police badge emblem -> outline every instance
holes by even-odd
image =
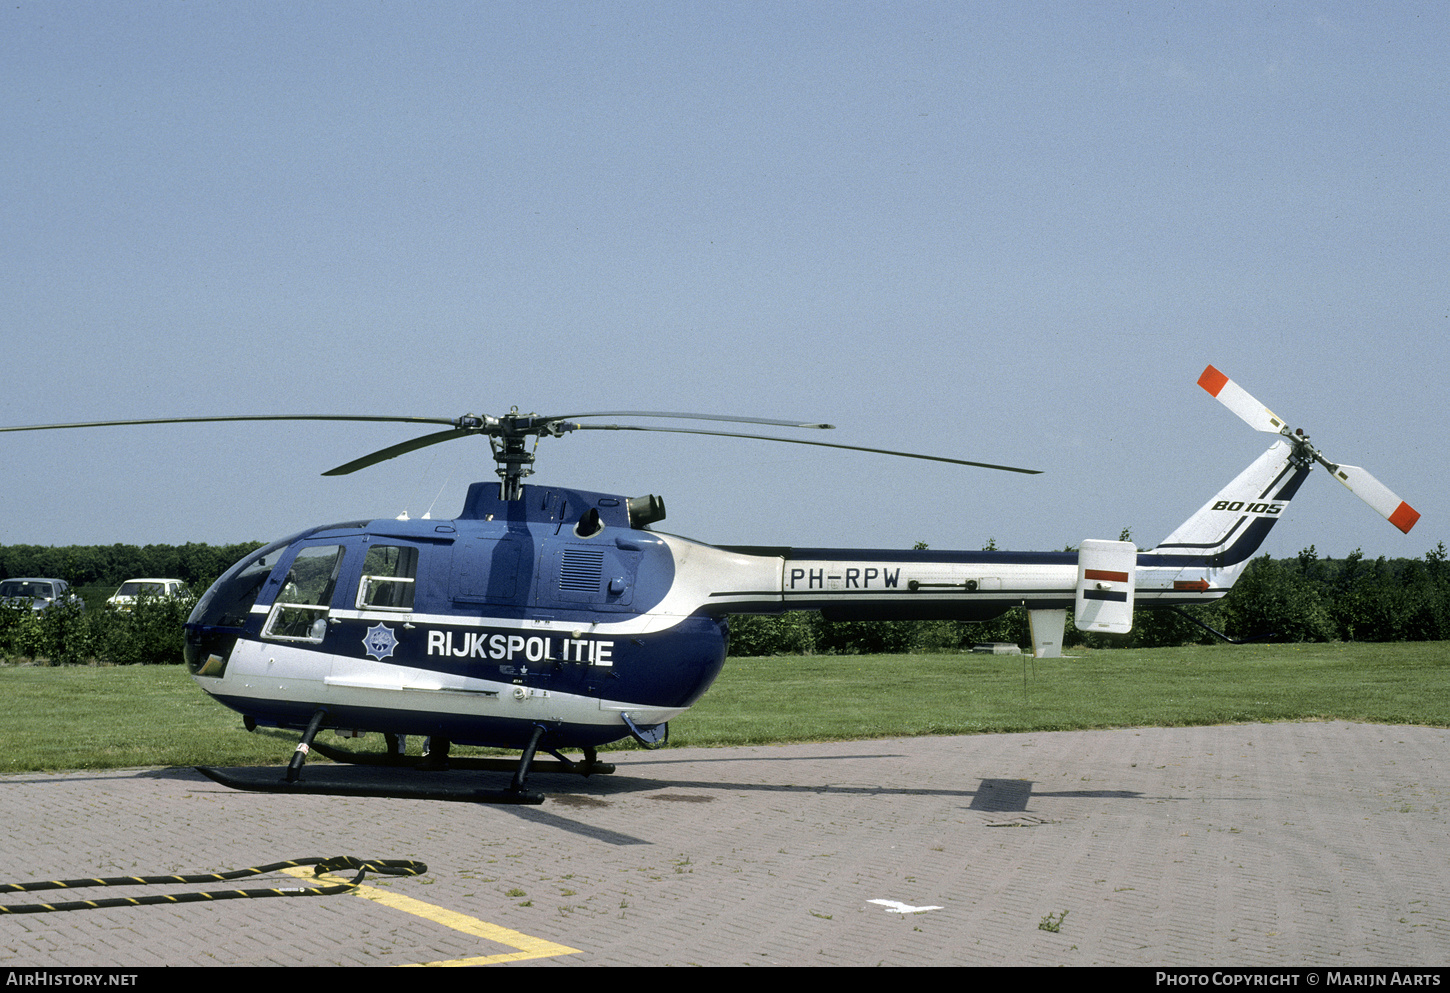
[[[380,661],[391,656],[398,642],[392,630],[384,624],[379,623],[368,630],[363,642],[366,654]]]

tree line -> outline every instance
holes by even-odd
[[[144,546],[123,544],[62,546],[0,545],[0,578],[38,577],[63,579],[73,587],[102,586],[116,587],[128,579],[146,577],[183,579],[193,590],[202,591],[225,570],[263,543],[254,542],[229,545],[190,543],[178,546],[153,544]]]

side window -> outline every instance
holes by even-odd
[[[343,548],[337,545],[306,547],[299,551],[293,561],[263,631],[264,637],[280,640],[320,643],[325,635],[327,617],[343,556]]]
[[[356,599],[356,606],[359,610],[370,609],[412,611],[414,604],[414,594],[418,560],[418,548],[387,545],[373,545],[367,553]]]

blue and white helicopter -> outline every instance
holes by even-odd
[[[822,429],[830,425],[695,415],[619,412],[545,417],[517,414],[447,419],[388,417],[210,417],[7,428],[3,431],[86,426],[237,420],[365,420],[447,424],[448,428],[386,448],[326,472],[342,475],[439,442],[483,434],[492,445],[500,483],[473,483],[455,520],[359,520],[309,528],[257,550],[224,573],[198,601],[185,627],[185,659],[198,686],[243,717],[245,724],[302,730],[303,738],[279,788],[302,790],[301,767],[321,728],[349,735],[380,731],[388,740],[387,763],[418,764],[398,744],[408,736],[427,736],[433,745],[423,767],[443,766],[450,742],[520,750],[511,785],[485,799],[529,803],[543,800],[525,784],[539,749],[556,757],[554,768],[585,774],[613,771],[596,757],[598,746],[631,736],[651,748],[666,741],[668,722],[688,710],[712,684],[726,660],[730,615],[817,609],[830,619],[990,619],[1017,605],[1026,609],[1036,656],[1058,656],[1068,614],[1081,630],[1114,633],[1130,631],[1134,607],[1174,607],[1210,602],[1226,595],[1317,462],[1405,533],[1420,516],[1362,468],[1334,463],[1211,365],[1198,383],[1256,429],[1278,435],[1271,447],[1155,548],[1140,552],[1128,541],[1084,540],[1078,551],[1042,552],[726,547],[705,544],[652,529],[664,516],[663,501],[523,483],[535,459],[526,442],[586,430],[665,431],[765,439],[927,459],[1018,472],[1033,470],[812,441],[713,430],[583,423],[595,417],[675,417]],[[362,759],[317,745],[327,756]]]

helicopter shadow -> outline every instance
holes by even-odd
[[[1139,791],[1115,789],[1046,791],[1034,792],[1032,781],[982,778],[975,788],[950,789],[852,784],[791,784],[744,782],[718,779],[661,781],[615,774],[572,783],[558,782],[559,793],[549,792],[548,807],[511,807],[512,814],[533,824],[551,827],[614,844],[653,844],[641,839],[611,831],[557,812],[560,808],[580,812],[612,806],[612,798],[632,797],[657,802],[708,804],[729,795],[758,794],[876,798],[907,797],[939,797],[965,800],[965,809],[984,814],[1019,814],[1015,823],[1052,823],[1051,819],[1019,816],[1028,814],[1034,801],[1067,800],[1141,800],[1149,797]],[[548,790],[557,783],[544,784],[539,776],[538,788]],[[835,758],[859,759],[867,756],[831,756]],[[555,782],[565,777],[551,776]]]
[[[325,795],[460,802],[501,806],[520,820],[615,846],[652,845],[654,841],[589,822],[589,813],[630,798],[656,803],[709,804],[731,796],[766,795],[859,798],[936,797],[958,800],[963,809],[983,814],[1029,814],[1035,804],[1051,800],[1119,800],[1170,799],[1124,789],[1035,791],[1032,780],[981,777],[974,787],[942,788],[854,783],[766,783],[727,778],[661,780],[618,772],[588,776],[542,771],[531,776],[529,786],[546,796],[546,806],[491,803],[509,779],[499,772],[461,770],[421,773],[417,770],[355,765],[316,764],[305,767],[300,783],[284,786],[285,766],[229,768],[226,775],[251,784],[251,789],[222,782],[193,767],[170,767],[135,771],[131,778],[214,786],[221,791],[249,794]],[[848,755],[703,759],[652,758],[629,763],[633,766],[710,762],[859,761],[900,756],[887,753],[860,753]],[[116,780],[115,776],[37,775],[8,781],[35,785],[85,780]]]
[[[611,781],[598,795],[657,792],[666,789],[700,790],[701,794],[686,798],[661,795],[654,799],[688,799],[695,802],[708,802],[716,799],[711,793],[757,793],[860,797],[931,797],[956,798],[966,801],[965,809],[984,812],[1027,811],[1031,801],[1049,799],[1112,799],[1129,800],[1152,799],[1140,791],[1113,789],[1034,792],[1032,781],[982,778],[976,788],[943,788],[862,784],[789,784],[727,781],[721,779],[699,780],[675,780],[665,783],[655,780],[616,776],[600,777]],[[577,786],[571,792],[580,792]]]

